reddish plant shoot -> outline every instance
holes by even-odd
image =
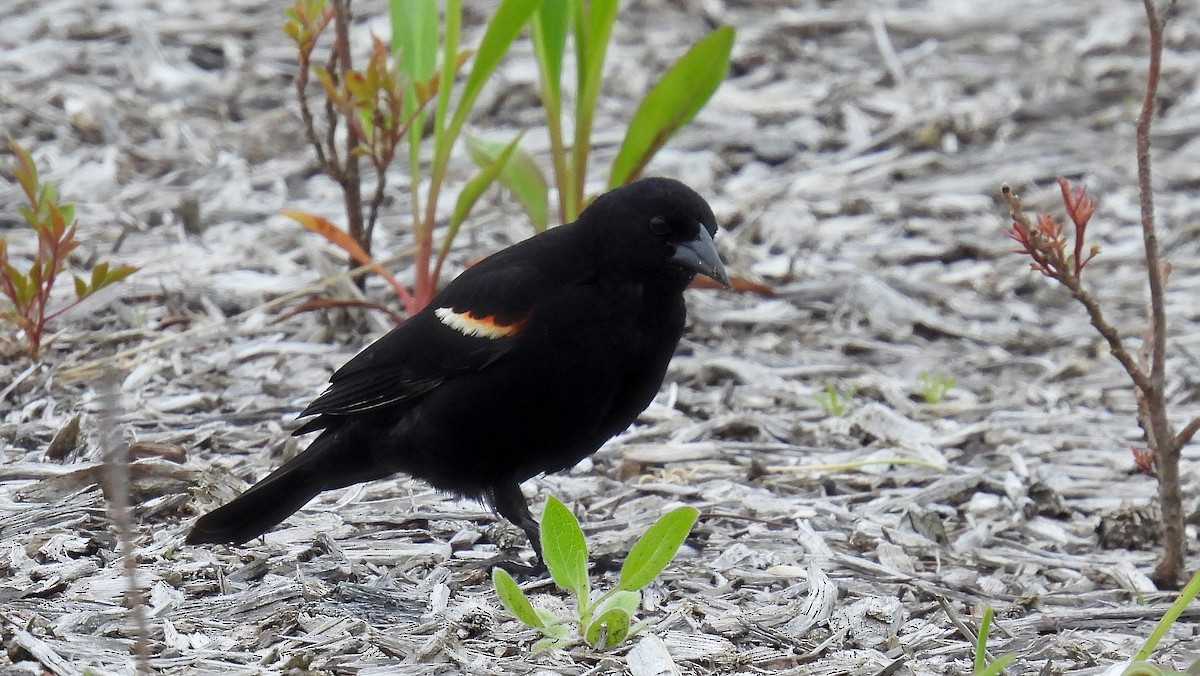
[[[39,358],[44,343],[45,329],[48,322],[61,315],[101,288],[122,280],[136,271],[136,267],[124,265],[112,266],[106,262],[98,262],[86,277],[74,276],[75,300],[50,311],[52,291],[60,273],[65,269],[68,256],[80,244],[75,238],[77,225],[72,204],[60,204],[53,185],[39,181],[37,169],[28,150],[10,138],[10,148],[16,160],[14,174],[29,206],[16,208],[25,221],[35,232],[38,244],[27,272],[23,272],[11,261],[6,240],[0,237],[0,290],[12,305],[0,311],[0,318],[18,327],[26,337],[26,352],[33,360]]]
[[[1068,239],[1063,235],[1064,224],[1055,220],[1050,214],[1040,212],[1032,223],[1026,218],[1014,218],[1007,235],[1022,246],[1013,251],[1031,257],[1031,268],[1050,278],[1059,278],[1064,271],[1068,271],[1076,278],[1080,277],[1086,264],[1100,252],[1099,246],[1092,246],[1086,258],[1082,254],[1085,243],[1087,226],[1095,208],[1094,200],[1087,196],[1085,186],[1072,188],[1065,178],[1057,178],[1068,217],[1074,226],[1073,247],[1071,254],[1067,254]]]

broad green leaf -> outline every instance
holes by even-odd
[[[617,588],[629,591],[638,590],[653,580],[675,556],[679,547],[687,536],[699,515],[699,511],[692,507],[680,507],[659,518],[642,536],[633,546],[622,567]]]
[[[73,223],[75,216],[75,205],[71,204],[64,204],[59,206],[62,217],[66,223]]]
[[[602,615],[612,608],[619,608],[625,611],[630,616],[634,615],[637,611],[641,602],[641,593],[636,591],[614,590],[611,595],[595,608],[594,613],[598,615]]]
[[[492,578],[499,598],[504,607],[519,620],[529,626],[541,628],[545,625],[524,593],[519,587],[509,573],[498,567],[493,569]]]
[[[629,123],[625,138],[611,168],[609,180],[610,189],[636,179],[653,156],[671,136],[695,117],[726,76],[735,33],[731,26],[722,26],[696,43],[667,71],[659,82],[648,92]]]
[[[439,143],[434,163],[434,167],[444,167],[452,145],[484,84],[491,76],[498,64],[530,17],[540,4],[540,0],[502,0],[492,16],[477,50],[452,119],[446,131],[446,141]],[[439,106],[445,105],[439,99]]]
[[[519,147],[512,149],[512,157],[504,163],[499,176],[500,183],[514,195],[522,205],[537,232],[544,231],[548,224],[548,188],[544,177],[537,162]],[[466,148],[473,161],[482,168],[494,163],[508,148],[502,144],[467,136],[466,141]]]
[[[622,608],[612,608],[601,615],[585,630],[584,637],[588,644],[597,647],[610,648],[620,644],[625,639],[629,632],[630,618],[629,614]]]
[[[426,81],[432,77],[436,66],[439,35],[437,0],[388,0],[392,32],[392,49],[399,61],[402,71],[408,75],[411,80]]]
[[[587,572],[588,553],[583,533],[574,515],[555,496],[548,496],[541,522],[542,547],[544,561],[552,577],[559,586],[572,591],[579,603],[586,603],[589,596],[589,582]]]
[[[89,291],[88,284],[84,279],[77,275],[74,275],[74,287],[77,299],[81,299],[88,295]]]

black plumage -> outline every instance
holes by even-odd
[[[712,210],[698,194],[675,180],[648,177],[600,196],[573,222],[537,235],[493,255],[460,274],[422,310],[355,356],[332,376],[330,386],[300,414],[311,418],[294,433],[321,432],[308,448],[229,503],[199,518],[188,535],[187,543],[244,543],[275,526],[321,492],[403,472],[449,492],[485,500],[500,514],[523,529],[540,555],[538,526],[518,485],[536,474],[568,469],[631,424],[657,393],[685,326],[684,290],[698,272],[728,285],[726,274],[711,240],[718,228]]]

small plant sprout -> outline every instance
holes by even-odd
[[[994,611],[990,606],[985,606],[976,641],[973,670],[973,676],[1001,676],[1006,665],[1014,659],[1015,655],[1011,653],[1007,653],[990,662],[987,661],[987,642]]]
[[[937,374],[931,375],[927,372],[923,372],[920,376],[920,393],[924,402],[928,404],[936,404],[942,401],[953,387],[955,383],[953,379],[943,374]]]
[[[493,581],[501,603],[520,621],[541,631],[543,637],[532,646],[535,653],[552,648],[565,648],[583,642],[596,649],[607,649],[618,645],[646,626],[649,620],[633,623],[633,617],[641,603],[640,590],[654,580],[674,557],[700,514],[694,507],[680,507],[660,517],[639,539],[631,549],[621,569],[617,585],[606,592],[599,593],[591,589],[587,569],[588,551],[584,535],[574,515],[557,499],[552,496],[547,499],[541,522],[544,561],[556,585],[570,592],[574,600],[574,613],[563,618],[547,610],[535,608],[510,575],[500,568],[493,569]]]
[[[813,394],[814,399],[819,405],[829,416],[836,417],[840,417],[844,415],[846,411],[846,404],[856,395],[856,388],[849,388],[844,394],[839,392],[837,388],[833,383],[830,382],[825,385],[824,391]]]
[[[51,294],[59,275],[66,267],[68,257],[80,243],[75,237],[78,223],[74,215],[74,205],[60,203],[54,185],[39,180],[37,169],[28,150],[10,138],[10,148],[16,159],[14,175],[29,206],[16,208],[27,225],[36,232],[37,247],[27,272],[20,271],[10,259],[7,240],[0,238],[0,290],[10,303],[12,307],[0,307],[0,319],[15,325],[23,332],[26,339],[26,352],[31,359],[37,360],[45,343],[45,330],[48,322],[63,314],[100,289],[124,279],[138,269],[132,266],[97,262],[86,276],[74,276],[75,299],[54,310],[50,310]]]

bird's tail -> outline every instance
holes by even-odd
[[[366,467],[350,458],[342,457],[346,440],[340,437],[345,430],[327,430],[304,451],[230,502],[206,514],[196,521],[186,539],[186,544],[222,543],[241,544],[265,533],[302,507],[320,492],[380,477],[378,472],[360,475],[363,470],[370,470],[369,462]]]

